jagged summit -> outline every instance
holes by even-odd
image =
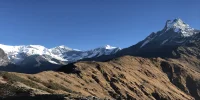
[[[114,47],[109,45],[105,45],[104,48],[107,49],[114,49],[118,47]]]
[[[196,31],[194,30],[196,29],[192,28],[187,24],[179,18],[177,18],[173,20],[167,20],[164,30],[165,32],[171,30],[175,31],[173,32],[182,33],[180,34],[184,37],[188,37],[193,35],[197,33],[193,31]]]
[[[183,22],[180,18],[177,18],[173,20],[167,20],[167,23],[166,21],[167,28],[181,28],[179,29],[189,28],[189,25]]]
[[[200,31],[190,27],[190,26],[183,21],[179,18],[178,18],[171,20],[167,20],[165,25],[164,29],[160,30],[162,31],[154,32],[151,34],[141,42],[139,43],[141,43],[140,48],[147,47],[148,44],[148,48],[157,47],[164,45],[181,45],[187,42],[192,39],[194,38],[191,38],[200,32]]]
[[[134,45],[131,46],[127,48],[122,49],[122,50],[113,56],[110,56],[109,59],[126,55],[138,56],[143,57],[164,57],[162,58],[171,57],[180,57],[180,56],[177,50],[179,50],[176,48],[186,47],[188,46],[199,45],[200,35],[200,30],[195,29],[191,28],[188,24],[184,23],[181,19],[175,19],[173,20],[168,20],[166,23],[165,28],[159,31],[155,32],[153,32],[143,40]],[[104,59],[103,57],[96,60],[101,60],[103,59],[104,61],[108,60],[108,59]],[[176,30],[178,29],[179,31]]]

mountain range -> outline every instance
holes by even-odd
[[[11,95],[18,96],[21,92],[29,96],[31,95],[63,94],[69,99],[85,99],[94,100],[99,99],[136,100],[200,100],[200,31],[191,27],[180,19],[178,18],[173,20],[167,20],[164,26],[160,31],[151,33],[148,37],[134,45],[123,49],[107,46],[87,51],[82,51],[61,46],[50,49],[45,49],[45,47],[32,45],[24,47],[27,49],[15,49],[18,48],[23,48],[23,46],[9,46],[1,45],[3,50],[0,49],[0,58],[2,69],[7,68],[11,69],[21,67],[31,67],[29,65],[41,68],[46,65],[47,69],[41,69],[37,74],[30,74],[11,72],[0,72],[0,82],[1,86],[6,85],[6,87],[0,88],[0,93],[6,97]],[[50,72],[48,68],[54,68],[54,70]],[[14,49],[5,49],[9,47],[16,48]]]
[[[134,45],[130,46],[131,47],[120,49],[122,48],[117,47],[113,47],[109,45],[107,45],[93,49],[85,51],[70,48],[63,45],[52,48],[49,49],[43,46],[39,45],[28,45],[12,46],[0,44],[0,48],[6,53],[2,55],[7,55],[7,59],[5,56],[2,61],[4,65],[8,67],[2,67],[0,68],[1,70],[21,72],[32,73],[39,72],[47,70],[55,70],[64,65],[78,61],[82,60],[83,61],[105,61],[109,60],[126,55],[138,56],[143,57],[169,57],[171,58],[180,57],[179,51],[177,51],[180,46],[191,44],[197,39],[198,39],[199,33],[200,31],[196,29],[192,28],[187,24],[180,19],[178,17],[177,19],[171,20],[167,20],[165,24],[163,29],[157,32],[153,32],[143,40]]]
[[[65,46],[63,45],[49,49],[44,47],[45,46],[37,45],[30,45],[12,46],[0,44],[0,46],[7,56],[8,57],[7,62],[11,62],[9,63],[18,66],[19,71],[23,71],[28,72],[32,69],[33,72],[34,68],[35,68],[36,73],[37,71],[46,70],[52,70],[57,68],[60,66],[73,62],[86,58],[90,58],[97,57],[104,55],[108,55],[113,54],[121,50],[121,49],[117,47],[113,47],[109,45],[107,45],[90,50],[86,51],[82,51],[77,49],[73,49]],[[36,70],[39,68],[41,70]]]

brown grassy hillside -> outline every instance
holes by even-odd
[[[117,58],[107,62],[92,62],[87,61],[79,62],[62,67],[58,72],[50,71],[43,72],[36,74],[28,74],[5,72],[1,72],[1,84],[8,84],[13,87],[23,89],[20,91],[29,91],[25,93],[33,94],[64,94],[71,98],[78,97],[82,97],[93,96],[101,98],[120,99],[127,99],[148,100],[146,99],[154,100],[158,100],[162,99],[167,100],[173,100],[177,99],[182,100],[190,100],[194,99],[199,100],[199,91],[200,81],[199,83],[200,74],[198,70],[193,67],[187,67],[194,65],[190,63],[183,59],[169,59],[165,60],[160,58],[146,58],[127,56]]]

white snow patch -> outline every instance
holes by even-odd
[[[55,64],[59,64],[55,62],[56,61],[48,60],[50,63]]]
[[[167,38],[166,40],[164,40],[161,44],[161,45],[165,44],[168,40]]]
[[[146,44],[150,42],[151,41],[147,40],[139,47],[141,48],[146,45]]]
[[[113,47],[109,45],[106,45],[105,48],[108,49],[114,49],[118,47]]]

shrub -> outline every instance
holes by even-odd
[[[64,86],[57,83],[51,82],[47,83],[43,83],[43,85],[44,85],[48,88],[55,90],[63,90],[67,92],[72,93],[73,91],[65,87]]]
[[[42,81],[38,78],[34,76],[35,77],[27,76],[28,78],[29,79],[36,82],[40,82]]]
[[[50,83],[52,83],[54,81],[50,79],[50,80],[47,81]]]
[[[57,74],[55,74],[55,77],[59,77],[59,75]]]
[[[70,83],[70,84],[73,83],[68,80],[64,78],[63,79],[64,81]]]
[[[13,85],[7,84],[0,84],[0,95],[1,97],[14,96],[18,94],[19,93],[23,93],[30,94],[31,92],[32,91],[27,89],[11,86]]]
[[[1,76],[10,83],[11,82],[12,83],[17,81],[21,81],[19,82],[24,81],[24,79],[13,74],[6,72],[0,72],[0,76]]]
[[[12,83],[16,82],[20,82],[28,86],[38,89],[51,93],[54,93],[52,91],[47,88],[42,87],[35,83],[35,82],[28,80],[27,80],[16,75],[11,73],[5,72],[0,72],[0,76],[1,76],[6,80],[7,80],[9,84]]]
[[[120,78],[124,78],[125,79],[126,78],[124,74],[119,74],[118,78],[119,77]]]

